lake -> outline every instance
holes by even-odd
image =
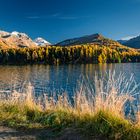
[[[137,83],[140,83],[140,63],[125,63],[123,64],[101,64],[103,65],[95,64],[85,64],[65,65],[60,65],[56,66],[52,65],[35,65],[15,66],[0,66],[0,91],[6,90],[11,90],[15,89],[20,90],[29,82],[34,86],[36,95],[37,94],[59,92],[59,93],[66,92],[70,95],[74,93],[77,88],[79,83],[83,77],[88,77],[91,83],[94,78],[95,73],[100,75],[101,73],[105,73],[109,71],[109,70],[114,71],[115,69],[116,75],[116,76],[121,72],[125,74],[128,79],[133,72],[134,76],[134,77]]]

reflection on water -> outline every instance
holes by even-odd
[[[88,76],[91,82],[94,77],[95,73],[100,75],[105,73],[110,70],[112,71],[116,70],[116,76],[121,72],[125,73],[126,77],[130,77],[131,73],[133,73],[136,81],[139,83],[140,81],[140,64],[136,63],[131,64],[131,63],[127,64],[105,64],[101,65],[93,64],[89,64],[83,65],[85,64],[67,65],[56,66],[44,65],[37,65],[29,66],[31,65],[23,66],[0,66],[0,90],[5,90],[17,88],[18,89],[23,89],[20,87],[24,87],[30,80],[31,84],[35,87],[35,92],[38,94],[44,93],[59,92],[63,92],[65,91],[69,93],[67,94],[73,94],[73,93],[76,89],[78,81],[79,81],[81,76]]]

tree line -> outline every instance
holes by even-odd
[[[107,47],[109,46],[104,46],[89,44],[86,45],[79,45],[66,47],[56,46],[52,46],[35,48],[31,48],[5,49],[0,49],[0,64],[66,64],[73,63],[71,64],[80,63],[119,63],[124,62],[122,63],[131,62],[140,62],[140,53],[138,50],[129,48],[127,47],[113,46]]]

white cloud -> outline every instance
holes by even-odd
[[[90,18],[93,16],[77,16],[67,15],[63,15],[59,13],[55,13],[51,15],[48,15],[44,16],[46,15],[38,16],[34,15],[36,16],[29,16],[25,18],[29,19],[55,19],[66,20],[70,20],[81,19]]]
[[[92,16],[71,16],[67,15],[69,16],[61,16],[57,18],[65,20],[70,20],[81,19],[90,18]]]

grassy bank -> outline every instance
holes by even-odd
[[[134,140],[140,139],[140,122],[139,118],[140,116],[138,111],[133,115],[135,119],[131,118],[132,107],[129,115],[124,115],[126,103],[128,102],[133,103],[136,92],[137,86],[133,78],[133,76],[128,79],[126,79],[121,73],[115,80],[115,76],[110,74],[107,79],[98,78],[96,77],[94,82],[95,88],[94,90],[89,88],[86,84],[82,84],[81,88],[76,92],[73,98],[72,104],[67,94],[49,96],[45,95],[45,94],[37,98],[34,96],[33,87],[29,84],[26,89],[25,93],[21,93],[14,91],[9,95],[1,95],[0,106],[0,121],[1,125],[4,125],[22,130],[42,129],[50,131],[51,129],[51,135],[55,137],[59,135],[63,135],[65,130],[68,129],[72,131],[76,131],[75,135],[82,135],[86,137],[92,138],[103,139],[127,139]]]

